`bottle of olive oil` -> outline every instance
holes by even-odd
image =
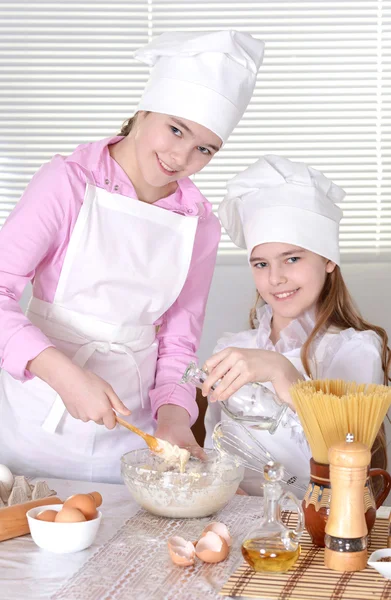
[[[281,573],[290,569],[296,562],[300,554],[300,545],[294,550],[288,551],[283,544],[279,535],[274,538],[269,537],[266,543],[264,538],[250,538],[245,540],[242,545],[242,554],[247,563],[256,571],[264,571],[277,573]]]
[[[282,465],[271,461],[265,465],[264,472],[265,479],[264,490],[264,515],[261,521],[246,537],[242,545],[242,553],[245,560],[255,571],[275,573],[282,573],[290,569],[295,563],[300,555],[301,548],[299,543],[304,527],[304,517],[300,502],[291,492],[283,492],[280,482],[283,477],[284,471]],[[281,511],[287,501],[294,505],[298,514],[298,523],[295,530],[290,529],[281,521]]]

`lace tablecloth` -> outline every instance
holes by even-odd
[[[242,562],[240,544],[245,534],[260,517],[262,509],[262,498],[235,496],[229,505],[218,514],[211,518],[188,520],[172,520],[155,517],[138,509],[125,486],[60,480],[48,480],[49,485],[62,500],[74,493],[84,493],[96,490],[103,495],[103,519],[96,540],[90,548],[74,554],[58,555],[47,552],[37,547],[29,535],[5,541],[0,543],[0,600],[7,600],[184,600],[207,600],[221,598],[218,593],[229,577]],[[173,534],[180,534],[195,542],[206,523],[218,519],[226,523],[234,537],[234,545],[227,560],[217,565],[207,565],[197,561],[196,566],[185,568],[175,567],[169,560],[166,544],[168,537]],[[381,516],[388,516],[389,507],[378,510]]]
[[[48,479],[48,484],[63,501],[71,494],[99,491],[103,498],[102,510],[103,520],[94,544],[86,550],[72,554],[62,555],[52,554],[37,547],[29,535],[5,541],[0,543],[0,600],[119,600],[161,600],[165,599],[190,600],[218,598],[218,592],[241,562],[240,544],[246,532],[259,517],[262,506],[262,498],[238,496],[219,514],[206,519],[174,520],[155,517],[139,509],[124,485],[94,484],[84,482]],[[234,537],[234,546],[227,560],[217,565],[208,565],[198,562],[194,567],[182,568],[174,566],[169,559],[166,543],[171,534],[182,534],[195,542],[206,523],[217,519],[225,521]]]
[[[242,560],[240,545],[246,532],[260,516],[261,499],[255,497],[235,496],[227,506],[212,518],[172,520],[154,516],[142,510],[126,522],[120,529],[71,579],[65,586],[52,596],[52,600],[127,600],[131,598],[150,600],[196,600],[217,599],[219,590]],[[181,535],[191,541],[198,539],[203,529],[211,520],[219,520],[227,525],[233,538],[233,545],[228,559],[218,564],[206,564],[197,559],[195,566],[186,568],[174,566],[170,559],[167,548],[167,539],[173,535]]]

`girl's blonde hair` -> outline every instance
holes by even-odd
[[[120,131],[118,135],[123,136],[127,136],[130,132],[134,126],[135,122],[137,118],[137,112],[136,114],[129,118],[123,123]]]
[[[137,119],[138,112],[136,112],[133,116],[129,118],[123,123],[120,131],[118,135],[126,137],[134,127],[135,124]],[[147,115],[151,111],[145,111]]]
[[[391,360],[391,351],[388,345],[388,335],[384,329],[368,322],[363,319],[350,294],[344,281],[340,268],[336,266],[333,272],[327,274],[325,282],[317,303],[316,321],[313,330],[304,344],[301,351],[301,358],[306,374],[312,376],[309,365],[309,356],[311,345],[318,334],[333,326],[341,330],[352,328],[358,331],[372,330],[380,337],[382,345],[381,358],[384,375],[384,386],[391,380],[390,374]],[[370,465],[386,469],[387,464],[387,449],[384,426],[383,424],[372,449],[372,461]],[[250,325],[252,329],[256,329],[256,311],[261,297],[257,291],[257,298],[254,306],[250,312]]]

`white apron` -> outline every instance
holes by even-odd
[[[128,420],[145,431],[153,434],[154,428],[148,391],[154,386],[158,345],[154,324],[176,300],[186,280],[191,260],[198,218],[185,216],[87,184],[84,200],[69,243],[53,304],[32,298],[26,313],[29,319],[51,339],[54,345],[77,364],[94,372],[107,381],[132,413]],[[40,476],[111,482],[120,482],[120,458],[125,452],[145,445],[141,438],[118,426],[113,431],[92,422],[85,423],[72,417],[66,410],[62,400],[51,387],[37,377],[22,384],[3,370],[0,377],[0,462],[8,465],[11,471],[28,476]]]

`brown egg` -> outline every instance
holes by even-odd
[[[86,519],[83,513],[79,509],[72,507],[67,507],[64,505],[62,509],[56,514],[55,522],[68,523],[84,522]]]
[[[96,517],[97,513],[95,499],[89,494],[77,494],[68,498],[64,503],[64,507],[76,508],[82,512],[86,519],[86,520],[90,520]]]
[[[178,566],[189,566],[194,565],[195,555],[194,545],[190,542],[179,536],[174,536],[169,539],[167,543],[170,556],[173,563]]]
[[[224,523],[220,522],[212,522],[206,526],[203,530],[201,536],[202,538],[208,531],[212,531],[224,539],[225,539],[229,548],[232,544],[232,540],[231,536],[227,527]]]
[[[229,553],[229,548],[227,542],[221,537],[212,531],[208,531],[201,537],[196,546],[195,551],[197,557],[207,563],[217,563],[225,560]]]
[[[95,491],[88,494],[94,498],[96,505],[97,509],[102,503],[102,497],[100,493]]]
[[[53,510],[44,510],[39,513],[35,518],[42,521],[54,522],[57,515],[57,511]]]

